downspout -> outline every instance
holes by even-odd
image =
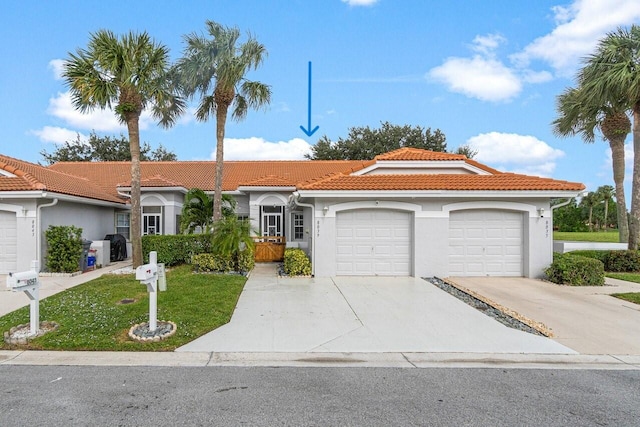
[[[37,228],[36,232],[37,260],[36,258],[37,265],[36,269],[39,273],[42,269],[41,262],[41,226],[42,228],[41,222],[42,218],[41,217],[41,208],[52,207],[58,203],[58,199],[54,198],[52,202],[47,204],[39,205],[37,208]],[[44,196],[46,197],[46,193]]]
[[[553,219],[554,215],[553,216],[553,211],[557,209],[565,206],[569,204],[574,198],[572,197],[561,203],[553,206],[551,206],[551,231],[553,234],[553,223],[554,223]],[[553,254],[553,248],[553,235],[552,233],[551,244],[551,250]]]
[[[315,256],[316,252],[315,248],[316,244],[315,233],[314,229],[315,225],[315,205],[308,203],[304,203],[299,201],[300,195],[297,191],[294,191],[292,195],[291,201],[297,206],[310,208],[312,216],[311,226],[312,234],[311,232],[312,248],[311,247],[312,255],[312,275],[315,276]]]

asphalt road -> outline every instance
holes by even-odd
[[[631,426],[640,424],[640,371],[584,370],[474,369],[437,368],[433,369],[363,368],[212,368],[13,366],[0,366],[0,426],[51,425],[151,426],[180,425],[225,426],[247,425],[274,426],[450,426]]]

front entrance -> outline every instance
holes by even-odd
[[[261,206],[261,233],[262,237],[255,239],[255,258],[256,262],[267,262],[282,261],[284,258],[284,252],[286,245],[286,240],[284,236],[284,206]]]

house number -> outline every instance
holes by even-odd
[[[548,218],[545,222],[545,233],[546,231],[545,237],[549,238],[549,221]]]
[[[318,219],[317,222],[316,227],[317,237],[319,237],[320,231],[320,222]]]

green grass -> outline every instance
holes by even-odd
[[[136,281],[133,275],[107,275],[44,299],[40,303],[40,321],[54,321],[60,325],[58,329],[32,340],[29,344],[20,348],[47,350],[153,351],[171,351],[216,328],[227,323],[230,319],[246,280],[244,276],[204,274],[192,274],[190,266],[184,265],[167,272],[167,291],[158,293],[158,320],[170,320],[177,324],[176,334],[165,340],[153,343],[141,343],[131,340],[127,334],[132,325],[148,321],[149,307],[148,294],[145,286]],[[0,317],[0,331],[7,331],[12,327],[29,322],[29,306]],[[120,304],[120,300],[134,298],[136,302],[129,304]],[[17,348],[2,342],[1,349]]]
[[[604,274],[608,277],[626,281],[640,283],[640,273],[629,273],[607,272]]]
[[[613,231],[599,232],[565,232],[553,231],[553,240],[575,241],[602,242],[618,243],[619,239],[619,234],[617,230]]]
[[[612,294],[614,297],[628,301],[636,304],[640,304],[640,293],[621,293],[619,294]]]

